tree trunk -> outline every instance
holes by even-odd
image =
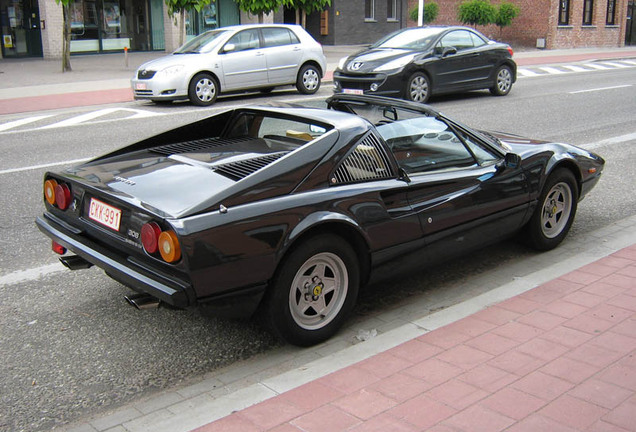
[[[264,13],[262,12],[261,11],[258,15],[258,22],[259,24],[263,24],[264,22]]]
[[[70,60],[70,42],[71,38],[70,13],[70,6],[67,4],[63,4],[63,40],[62,63],[62,72],[68,72],[72,71]]]
[[[296,8],[295,11],[295,15],[296,19],[295,23],[296,25],[300,25],[301,23],[300,13],[300,9]]]
[[[306,28],[306,12],[307,11],[303,10],[301,12],[302,21],[301,19],[301,24],[303,28]]]
[[[185,40],[185,35],[186,31],[185,26],[185,16],[186,12],[185,11],[181,11],[179,17],[179,33],[180,31],[179,38],[179,47],[183,45]]]

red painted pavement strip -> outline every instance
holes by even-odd
[[[100,90],[96,91],[67,93],[0,100],[0,115],[16,113],[37,111],[82,106],[98,105],[110,103],[127,102],[133,101],[133,94],[131,89],[126,88],[124,89]]]
[[[545,65],[550,64],[576,62],[588,60],[618,60],[636,57],[636,50],[630,50],[621,52],[611,51],[607,52],[583,53],[563,55],[554,56],[554,57],[548,55],[533,57],[513,57],[518,66],[523,66],[544,64]]]

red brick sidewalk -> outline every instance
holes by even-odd
[[[534,289],[351,366],[199,428],[197,432],[230,431],[324,432],[347,431],[398,431],[479,432],[596,431],[615,432],[636,431],[636,244]]]

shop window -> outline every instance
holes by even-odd
[[[606,25],[615,25],[615,14],[616,0],[608,0],[607,6]]]
[[[559,5],[559,14],[558,25],[560,25],[564,26],[569,25],[570,4],[570,0],[560,0]]]
[[[583,11],[583,20],[582,24],[588,26],[592,25],[593,17],[593,0],[584,0]]]
[[[398,20],[397,9],[397,0],[387,0],[387,21],[396,21]]]
[[[365,21],[375,21],[375,0],[365,0]]]
[[[194,10],[187,11],[186,16],[186,34],[189,40],[190,39],[209,30],[215,29],[219,27],[216,2],[213,0],[198,12]]]

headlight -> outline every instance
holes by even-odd
[[[374,71],[384,71],[397,69],[401,68],[405,66],[412,61],[415,55],[408,55],[410,56],[401,57],[384,64],[374,69]]]
[[[346,62],[348,58],[349,57],[344,57],[340,59],[338,65],[338,69],[344,70],[344,67]]]
[[[159,75],[167,77],[171,77],[178,74],[179,73],[183,70],[184,66],[182,65],[174,65],[161,70],[157,72],[157,75]]]

